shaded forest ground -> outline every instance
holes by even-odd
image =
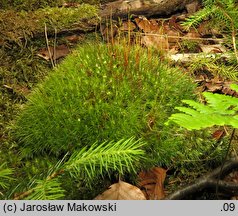
[[[63,44],[72,49],[75,47],[75,43],[80,44],[98,41],[98,43],[116,42],[118,40],[131,40],[137,43],[135,39],[132,40],[127,28],[125,35],[121,35],[117,31],[112,34],[114,30],[114,26],[111,21],[100,31],[100,21],[96,15],[98,8],[90,5],[83,5],[75,11],[69,15],[68,12],[58,8],[38,9],[37,4],[31,1],[31,6],[36,10],[30,13],[22,12],[16,13],[7,7],[11,4],[4,4],[6,9],[0,14],[4,29],[0,42],[1,48],[0,52],[1,60],[0,76],[1,78],[1,98],[0,107],[1,111],[0,140],[1,144],[0,157],[0,162],[17,171],[14,177],[22,180],[26,179],[30,180],[37,173],[37,169],[43,169],[45,166],[44,162],[37,158],[27,161],[20,161],[18,155],[18,143],[12,139],[10,125],[21,108],[27,101],[28,96],[37,84],[43,80],[47,74],[51,72],[52,66],[56,63],[60,64],[60,59],[54,60],[57,62],[46,61],[37,55],[43,48],[47,47],[47,41],[49,46],[57,46]],[[219,148],[227,146],[229,140],[229,136],[219,137],[212,134],[217,131],[217,128],[210,131],[196,132],[190,137],[198,142],[210,142],[212,147],[220,149],[219,153],[213,161],[213,156],[205,155],[191,163],[185,162],[177,167],[164,167],[169,169],[165,183],[166,187],[166,193],[168,194],[175,190],[179,186],[192,182],[198,177],[220,165],[224,158],[226,148]],[[200,88],[197,93],[206,90],[217,92],[224,93],[224,85],[228,94],[234,94],[229,92],[229,83],[235,80],[225,74],[221,74],[217,73],[218,69],[212,61],[213,68],[208,68],[205,62],[196,64],[184,63],[176,64],[182,71],[190,73],[191,77],[196,81]],[[186,40],[180,47],[183,51],[190,52],[201,48],[198,41]],[[175,63],[166,59],[165,51],[172,50],[171,46],[168,50],[162,49],[167,45],[168,41],[160,41],[161,48],[157,54],[172,67],[175,67]],[[20,182],[13,182],[11,187],[15,190],[4,192],[7,198],[12,197],[14,193],[23,192],[26,185],[18,187]],[[133,21],[142,33],[154,33],[150,26],[153,20],[146,22],[150,28],[146,29],[145,24]],[[157,49],[159,44],[155,43],[152,35],[146,37],[142,46],[147,47],[149,43]],[[19,10],[25,9],[30,5],[25,6],[20,2],[13,7]],[[210,199],[214,197],[210,193],[204,193],[199,197]],[[46,2],[46,6],[57,6],[62,3],[58,2],[51,3]],[[225,59],[225,62],[218,62],[218,64],[232,66]],[[233,143],[233,151],[236,152],[236,139]],[[76,35],[75,41],[66,37]],[[69,198],[77,198],[76,194],[70,194]],[[85,190],[85,195],[83,198],[91,197],[93,194],[87,195]],[[98,188],[98,191],[93,193],[96,195],[103,190]],[[45,30],[48,35],[48,42],[45,36]],[[196,36],[194,32],[190,32],[192,37]],[[207,27],[201,27],[204,32]],[[210,140],[206,137],[210,133]],[[40,7],[45,7],[41,3]],[[230,43],[228,47],[233,47]],[[208,153],[212,150],[208,148]],[[70,188],[72,186],[68,185],[66,187]],[[62,18],[65,13],[65,19]],[[98,186],[101,183],[99,179]],[[139,41],[141,45],[141,37]]]

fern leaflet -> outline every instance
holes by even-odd
[[[238,113],[237,115],[238,107],[238,98],[233,97],[225,95],[209,93],[209,92],[202,93],[207,100],[207,105],[202,104],[191,100],[183,100],[184,103],[191,107],[177,107],[175,108],[183,113],[176,113],[171,115],[168,121],[164,124],[169,124],[170,122],[174,122],[181,126],[186,128],[189,130],[194,130],[192,129],[198,130],[204,128],[211,127],[215,125],[223,126],[224,125],[229,125],[235,128],[238,128]],[[238,85],[233,84],[231,87],[234,90],[238,91]]]

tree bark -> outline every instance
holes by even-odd
[[[102,9],[100,13],[100,17],[104,18],[107,17],[111,17],[115,18],[117,17],[121,17],[123,18],[128,17],[128,13],[134,15],[154,16],[155,15],[168,15],[176,11],[184,9],[186,5],[187,5],[191,3],[196,1],[192,0],[127,0],[118,0],[113,2],[112,2],[102,5]]]

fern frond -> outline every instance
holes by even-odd
[[[182,100],[182,102],[192,107],[196,110],[202,113],[208,113],[208,115],[211,111],[210,109],[203,104],[201,104],[191,100]],[[177,107],[179,108],[175,108],[181,111],[184,111],[180,109],[182,108]]]
[[[225,125],[229,125],[235,128],[238,128],[238,113],[237,115],[238,107],[238,98],[233,97],[225,95],[209,93],[209,92],[203,93],[208,105],[204,105],[200,103],[190,100],[183,101],[191,107],[175,107],[179,110],[184,113],[176,113],[171,115],[166,123],[174,122],[183,127],[189,130],[194,130],[192,129],[198,130],[204,128],[211,127],[215,125],[223,126]],[[231,88],[238,91],[238,85],[232,84]]]
[[[232,84],[230,85],[231,89],[236,90],[234,91],[238,92],[238,85],[234,84]]]
[[[218,113],[222,115],[234,115],[238,109],[238,98],[233,97],[228,95],[215,94],[207,92],[202,93],[205,97],[209,105],[212,109],[213,111]]]
[[[120,173],[124,173],[126,171],[135,171],[135,164],[143,158],[144,152],[141,148],[146,144],[140,140],[134,140],[134,138],[130,138],[126,140],[124,139],[115,142],[111,141],[112,142],[105,142],[101,144],[95,143],[88,149],[86,147],[72,155],[68,162],[65,165],[64,169],[74,173],[76,175],[81,175],[82,173],[86,173],[89,179],[93,177],[97,174],[101,174],[105,171],[114,170]]]

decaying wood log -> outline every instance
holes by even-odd
[[[57,36],[64,35],[69,33],[86,33],[94,31],[103,21],[105,17],[112,18],[122,17],[128,18],[128,13],[130,14],[148,16],[153,16],[160,15],[158,16],[168,15],[179,10],[186,8],[188,12],[196,11],[199,4],[200,0],[119,0],[111,2],[102,5],[100,10],[90,17],[85,15],[85,18],[79,16],[77,23],[73,23],[66,27],[58,25],[57,30]],[[9,11],[5,11],[1,17],[4,21],[2,34],[2,38],[0,38],[0,46],[12,41],[17,42],[23,39],[28,37],[32,38],[43,37],[44,35],[44,29],[41,23],[45,23],[48,18],[43,15],[39,18],[36,12],[31,13],[27,13],[23,16],[20,14]],[[55,29],[51,26],[47,26],[47,32],[48,36],[55,37]],[[65,17],[59,17],[59,24]],[[12,20],[18,20],[17,24],[13,23],[12,24]],[[18,29],[25,29],[19,32]],[[97,19],[100,17],[102,19]]]
[[[196,10],[196,8],[198,5],[199,1],[197,0],[120,0],[112,2],[102,5],[102,9],[100,13],[100,17],[104,18],[105,17],[114,17],[112,18],[121,17],[128,17],[128,13],[134,15],[154,16],[155,15],[168,15],[176,11],[181,10],[187,7],[187,10],[190,10],[189,12],[193,12],[192,10]]]

